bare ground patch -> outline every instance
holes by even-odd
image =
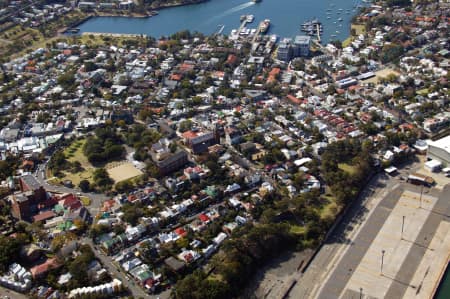
[[[122,162],[116,162],[110,163],[105,167],[109,175],[116,183],[122,181],[133,178],[139,176],[143,174],[143,172],[136,168],[132,163],[124,161],[120,161]]]

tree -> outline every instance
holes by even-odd
[[[63,151],[59,150],[54,153],[48,164],[49,168],[54,172],[58,172],[66,169],[68,165],[68,161],[67,161]]]
[[[122,158],[125,153],[125,148],[121,145],[122,141],[119,135],[115,132],[114,128],[108,126],[104,128],[99,128],[95,130],[96,137],[89,137],[87,141],[83,147],[83,152],[91,163],[96,164],[103,163]]]
[[[57,82],[65,88],[67,88],[71,86],[75,83],[75,73],[72,71],[62,74],[59,78],[58,76]]]
[[[19,162],[17,157],[9,156],[7,156],[5,160],[1,160],[0,163],[0,178],[1,180],[5,180],[8,177],[14,174],[14,173],[17,168]]]
[[[124,221],[129,223],[134,226],[137,224],[139,219],[143,214],[142,206],[138,204],[125,204],[122,206],[123,218]]]
[[[82,192],[89,192],[91,188],[90,183],[88,180],[84,179],[82,180],[81,180],[79,184],[79,188],[80,188]]]
[[[93,71],[97,69],[97,65],[94,63],[90,61],[86,62],[85,62],[84,66],[84,70],[85,72],[89,72]]]
[[[179,131],[182,132],[182,133],[187,131],[191,129],[193,124],[191,120],[185,120],[181,122],[179,126]]]
[[[102,191],[105,191],[111,188],[114,181],[110,178],[108,173],[107,172],[104,168],[99,168],[95,170],[93,176],[94,182],[98,188],[99,187]]]
[[[122,193],[131,191],[134,187],[133,183],[129,180],[124,180],[126,181],[122,181],[115,184],[115,188],[118,192]]]
[[[2,235],[0,235],[0,272],[2,272],[6,271],[9,265],[16,260],[17,260],[19,253],[21,244],[16,239],[7,237]]]
[[[92,225],[90,230],[89,233],[90,237],[94,239],[101,235],[106,233],[110,231],[110,228],[106,225],[98,224],[94,224],[96,225]]]
[[[79,232],[84,232],[87,228],[88,227],[87,223],[80,219],[75,219],[73,222],[73,223]]]

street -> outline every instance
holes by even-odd
[[[134,299],[135,298],[154,298],[152,299],[162,298],[160,299],[168,298],[169,291],[167,291],[157,295],[150,295],[144,292],[143,288],[138,285],[131,279],[126,276],[122,270],[119,271],[115,263],[111,257],[106,255],[102,252],[96,249],[94,244],[90,238],[83,238],[82,242],[89,245],[92,249],[97,259],[99,259],[106,269],[108,270],[109,274],[121,280],[125,287],[129,289]]]
[[[39,164],[36,171],[35,176],[38,182],[48,191],[58,193],[71,193],[87,197],[91,199],[91,204],[86,207],[92,216],[95,216],[99,212],[103,202],[109,198],[105,195],[100,193],[85,193],[73,188],[69,188],[61,185],[57,185],[59,186],[49,184],[45,175],[46,169],[46,164]]]

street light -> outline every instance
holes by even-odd
[[[404,225],[405,221],[405,216],[403,216],[402,219],[401,234],[401,239],[403,240]]]
[[[384,249],[380,252],[382,253],[381,260],[381,272],[380,270],[382,276],[383,274],[383,269],[384,257],[385,251]]]
[[[422,198],[424,185],[422,183],[421,187],[420,200],[420,206],[418,207],[422,208]]]

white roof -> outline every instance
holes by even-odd
[[[428,141],[428,145],[431,146],[433,146],[441,149],[445,151],[450,154],[450,135],[435,141]]]
[[[385,172],[389,173],[389,174],[394,172],[397,171],[397,168],[393,166],[389,166],[391,167],[385,168]]]
[[[294,161],[294,164],[297,166],[301,166],[307,163],[312,161],[312,159],[308,157],[304,157],[306,158],[302,158]]]
[[[443,164],[439,161],[435,160],[432,160],[425,162],[425,166],[431,168],[439,167]]]

